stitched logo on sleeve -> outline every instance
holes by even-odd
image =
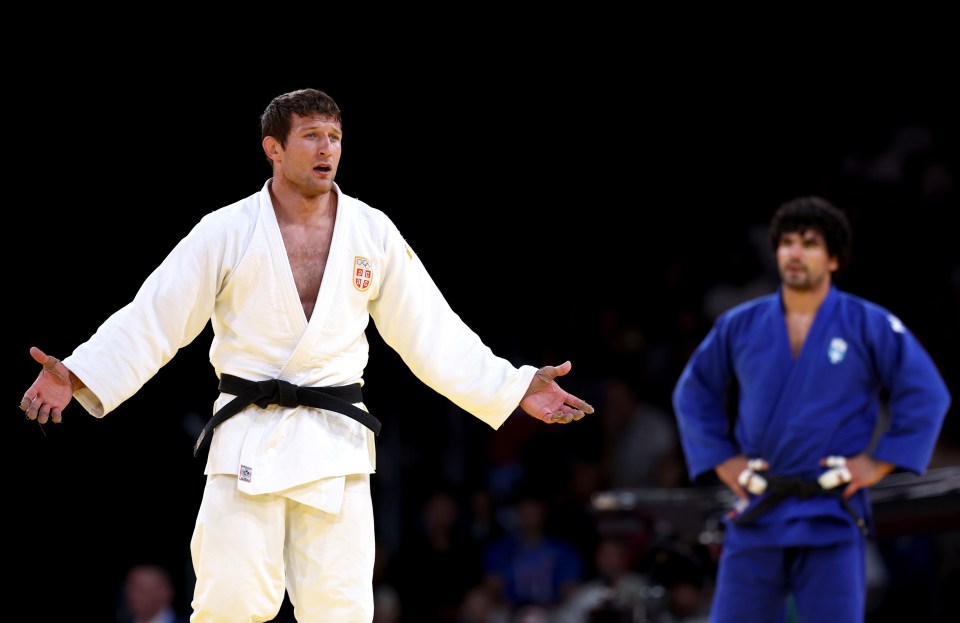
[[[241,464],[239,474],[239,480],[246,482],[252,482],[252,468]]]
[[[355,256],[353,271],[353,282],[354,286],[358,291],[363,292],[369,290],[372,280],[373,263],[367,258],[359,256]]]
[[[897,333],[905,333],[905,328],[901,321],[896,316],[892,315],[888,315],[888,320],[890,324],[893,331]]]
[[[841,338],[833,338],[830,343],[828,351],[828,357],[832,364],[837,364],[843,360],[849,345]]]

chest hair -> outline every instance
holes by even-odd
[[[332,227],[311,227],[289,225],[280,227],[294,280],[307,320],[311,318],[313,310],[316,304],[319,290],[324,274],[332,237]]]

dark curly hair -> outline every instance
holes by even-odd
[[[801,233],[808,230],[818,231],[823,237],[830,255],[837,258],[839,268],[848,267],[851,258],[852,244],[852,230],[846,214],[826,199],[816,196],[805,196],[793,199],[779,206],[772,218],[769,227],[769,236],[772,249],[775,253],[779,245],[781,236],[786,233]]]

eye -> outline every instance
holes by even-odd
[[[802,241],[804,248],[813,249],[825,246],[823,239],[818,235],[811,235],[804,237]]]

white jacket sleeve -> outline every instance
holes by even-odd
[[[452,309],[420,260],[391,222],[386,234],[386,269],[378,298],[371,303],[371,315],[379,332],[387,344],[396,351],[414,374],[427,385],[465,410],[496,429],[515,411],[537,370],[528,364],[518,367],[507,360],[494,354],[481,339]]]

